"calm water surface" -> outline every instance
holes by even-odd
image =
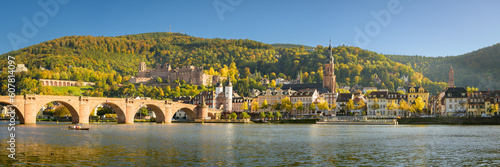
[[[95,166],[140,166],[144,165],[155,166],[161,165],[166,166],[279,166],[288,165],[311,166],[429,166],[500,166],[500,126],[440,126],[380,125],[376,126],[366,125],[270,125],[248,124],[191,124],[187,123],[163,124],[138,123],[134,124],[89,124],[90,131],[73,131],[65,129],[69,124],[41,123],[34,125],[16,125],[16,132],[16,161],[9,160],[6,142],[8,138],[7,122],[0,122],[1,141],[0,164],[8,166],[15,165],[54,165]]]

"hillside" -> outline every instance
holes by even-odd
[[[16,63],[24,63],[31,72],[17,76],[19,90],[28,90],[32,93],[47,91],[36,80],[41,78],[69,80],[76,80],[96,82],[96,88],[93,94],[103,96],[117,96],[125,92],[119,92],[117,84],[127,84],[128,79],[137,73],[137,67],[140,61],[145,61],[149,69],[160,63],[170,63],[173,68],[186,65],[204,66],[207,73],[228,76],[232,76],[235,87],[239,94],[247,95],[250,88],[264,89],[258,80],[262,77],[273,79],[280,77],[287,79],[295,79],[299,73],[304,83],[322,82],[322,75],[323,65],[328,55],[328,48],[319,45],[312,51],[308,51],[303,47],[284,48],[246,39],[210,39],[194,37],[177,33],[145,33],[141,34],[111,37],[75,36],[62,37],[1,55],[0,64],[3,68],[2,71],[7,71],[7,54],[16,57]],[[333,55],[335,59],[337,80],[339,85],[352,85],[375,86],[392,90],[400,86],[411,85],[420,85],[426,87],[433,93],[444,89],[445,83],[433,82],[414,70],[410,67],[393,61],[380,54],[355,47],[343,46],[333,47]],[[1,93],[6,94],[6,72],[0,76],[2,82]],[[197,93],[177,90],[179,94],[184,95]],[[410,77],[409,83],[404,83],[403,76]],[[27,92],[17,92],[22,94]],[[177,94],[167,94],[173,96]]]
[[[492,89],[500,90],[500,66],[498,65],[500,62],[500,43],[488,47],[482,48],[472,52],[457,56],[437,57],[413,56],[391,55],[387,55],[388,58],[394,61],[409,65],[416,71],[421,72],[427,77],[434,81],[448,82],[448,72],[451,65],[454,69],[455,85],[460,86],[476,87],[482,90]]]

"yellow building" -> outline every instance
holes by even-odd
[[[495,105],[496,103],[497,105],[500,98],[500,91],[491,91],[493,92],[487,91],[475,91],[473,92],[468,94],[467,107],[467,111],[468,115],[479,116],[486,114],[492,116],[497,115],[499,111],[495,112],[491,112],[489,109]]]
[[[485,100],[487,93],[488,92],[480,91],[475,91],[471,93],[467,93],[468,95],[468,100],[467,107],[468,115],[480,116],[482,114],[486,114],[487,110],[490,105],[490,103],[487,99],[485,102]]]
[[[267,89],[267,90],[262,92],[257,98],[257,101],[260,107],[262,105],[265,100],[267,102],[269,106],[273,105],[277,103],[281,103],[281,99],[285,98],[286,97],[290,97],[295,91],[288,89],[289,90],[275,89]],[[261,109],[259,111],[263,111],[265,112],[270,110],[268,109]]]
[[[408,87],[407,89],[407,93],[408,103],[409,105],[413,104],[418,97],[421,97],[423,101],[425,104],[424,108],[427,108],[429,99],[429,94],[428,90],[426,90],[422,87]]]

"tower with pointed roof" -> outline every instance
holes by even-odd
[[[448,87],[455,87],[454,82],[454,72],[452,66],[450,66],[449,75]]]
[[[336,91],[336,77],[334,73],[334,58],[332,54],[331,40],[330,38],[330,43],[328,48],[329,54],[328,63],[325,64],[325,66],[323,70],[323,87],[325,87],[327,88],[329,92],[335,93]]]
[[[232,112],[232,103],[233,91],[232,84],[230,80],[231,79],[230,76],[228,79],[228,83],[226,87],[225,88],[225,93],[224,91],[225,98],[225,102],[226,100],[224,110],[226,112]]]

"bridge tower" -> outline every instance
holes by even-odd
[[[228,84],[225,88],[225,99],[226,103],[225,101],[224,111],[227,112],[232,112],[232,99],[233,91],[232,84],[230,80],[230,78],[228,78]]]
[[[205,102],[205,98],[202,99],[202,104],[198,105],[197,107],[198,113],[197,111],[198,116],[197,114],[197,119],[206,119],[204,118],[208,117],[208,107]]]

